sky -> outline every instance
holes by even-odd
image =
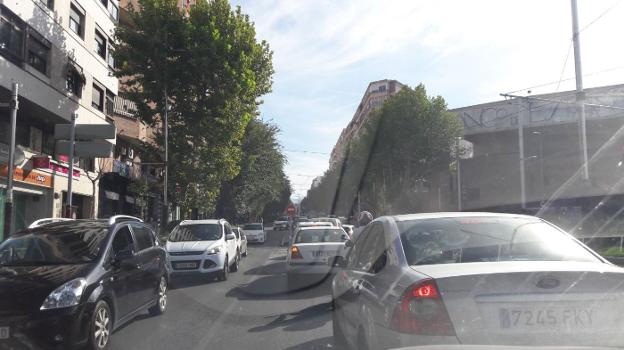
[[[395,79],[412,87],[423,83],[429,95],[444,96],[450,109],[499,100],[501,93],[536,94],[574,89],[574,57],[570,0],[467,1],[433,0],[425,1],[399,0],[237,0],[231,4],[239,5],[255,24],[258,40],[267,40],[274,53],[273,62],[275,73],[272,93],[263,97],[261,117],[281,127],[280,141],[288,160],[286,171],[293,185],[293,201],[299,201],[304,197],[314,177],[322,175],[328,167],[329,155],[341,132],[351,119],[369,82],[384,79]],[[624,0],[579,0],[579,19],[581,54],[584,88],[624,83],[624,47],[621,36],[624,31]]]

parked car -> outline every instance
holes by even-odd
[[[369,224],[359,236],[332,282],[333,328],[335,344],[361,349],[392,348],[432,344],[481,344],[538,346],[545,345],[574,346],[624,346],[623,321],[618,310],[624,310],[624,270],[611,264],[573,237],[551,224],[536,217],[507,214],[473,213],[437,213],[381,217]]]
[[[91,349],[105,349],[109,343],[113,331],[146,310],[153,315],[159,315],[166,311],[168,278],[165,265],[166,251],[160,246],[152,229],[139,221],[123,221],[90,219],[58,222],[17,232],[0,244],[0,344],[9,348],[30,348],[34,343],[37,347],[66,349],[79,346]]]
[[[286,260],[287,280],[288,285],[291,290],[300,285],[302,280],[309,279],[311,275],[324,276],[331,272],[334,264],[338,260],[344,259],[345,254],[347,250],[345,244],[349,237],[343,229],[330,226],[311,226],[309,227],[301,227],[294,235],[290,245]]]
[[[248,242],[265,243],[266,239],[266,234],[262,223],[250,223],[243,225],[242,230],[246,237]]]
[[[215,275],[221,280],[227,280],[229,272],[234,272],[238,270],[240,258],[240,253],[235,236],[229,223],[223,219],[213,219],[209,220],[183,220],[170,234],[166,243],[166,249],[168,254],[171,273],[172,277],[193,274],[207,274],[211,276]]]
[[[352,237],[354,233],[354,225],[350,225],[344,224],[341,226],[349,236],[350,237]]]
[[[273,230],[277,231],[284,230],[288,230],[290,226],[289,222],[289,218],[284,216],[285,217],[281,217],[274,221],[273,226]]]
[[[248,244],[246,236],[239,227],[232,227],[232,230],[236,236],[239,249],[241,256],[245,257],[246,256],[248,255]]]

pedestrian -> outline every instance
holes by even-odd
[[[353,241],[355,241],[357,237],[369,223],[373,220],[373,216],[370,212],[366,211],[361,211],[358,217],[358,225],[355,229],[353,235],[351,239]]]

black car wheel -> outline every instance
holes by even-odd
[[[247,257],[248,253],[248,249],[246,249],[242,254],[243,257]]]
[[[231,272],[234,272],[238,271],[239,267],[240,257],[240,253],[237,251],[234,262],[233,263],[230,269]]]
[[[163,314],[166,310],[167,304],[167,290],[168,284],[166,278],[162,276],[158,287],[157,296],[157,302],[154,306],[150,307],[148,311],[149,311],[150,315],[155,316]]]
[[[88,347],[89,349],[100,350],[105,349],[108,347],[110,336],[112,329],[112,315],[108,303],[103,300],[99,300],[96,305],[91,320],[90,334]]]
[[[228,279],[229,269],[229,263],[228,258],[226,255],[224,262],[223,270],[221,271],[219,276],[219,280],[224,281],[225,281]]]

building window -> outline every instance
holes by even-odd
[[[93,85],[92,98],[92,106],[100,111],[104,111],[104,90],[97,85],[95,84]]]
[[[21,61],[23,57],[24,32],[25,26],[23,22],[14,14],[5,7],[0,4],[0,53],[7,58]]]
[[[108,66],[112,69],[116,68],[115,67],[115,60],[114,60],[112,47],[109,44],[108,48],[108,52],[107,60]]]
[[[77,7],[72,4],[70,7],[70,11],[69,26],[71,30],[77,34],[78,34],[82,39],[83,35],[85,16],[79,11]]]
[[[107,42],[106,37],[97,30],[96,29],[94,40],[95,38],[94,44],[95,52],[101,57],[105,59],[106,59],[106,54]]]
[[[112,18],[116,21],[119,19],[119,10],[117,5],[111,0],[109,0],[108,3],[107,8],[109,13]]]
[[[84,75],[82,73],[82,68],[72,61],[68,62],[68,67],[66,85],[67,90],[71,92],[75,97],[82,98],[82,91],[85,81]]]
[[[41,129],[31,126],[30,129],[30,143],[29,145],[30,149],[37,153],[41,153],[43,144],[43,132]]]
[[[385,85],[381,85],[380,87],[379,85],[378,91],[380,92],[384,92],[386,91],[386,87]]]
[[[48,9],[53,10],[53,6],[54,2],[53,0],[40,0],[41,3],[48,8]]]
[[[43,38],[39,39],[31,32],[28,37],[28,47],[27,52],[28,56],[27,60],[28,64],[45,75],[47,72],[48,64],[50,53],[50,43]]]
[[[114,100],[115,96],[110,90],[106,90],[106,104],[105,113],[112,116],[114,111]]]

